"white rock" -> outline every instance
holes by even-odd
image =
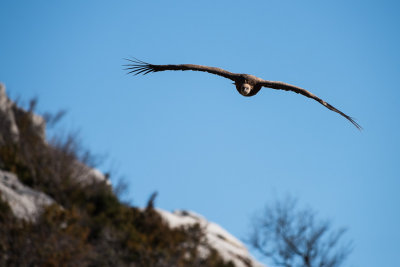
[[[208,244],[219,253],[224,260],[233,262],[236,267],[264,267],[266,266],[256,261],[250,254],[244,244],[216,223],[210,222],[208,221],[202,216],[192,212],[178,210],[172,213],[161,209],[156,209],[163,219],[168,223],[170,227],[175,228],[181,226],[199,224],[204,229],[207,241]],[[207,248],[200,248],[200,255],[204,255],[205,258],[209,254]]]
[[[18,141],[19,136],[19,132],[15,119],[13,108],[14,103],[7,97],[5,87],[4,85],[0,83],[0,126],[4,129],[8,129],[7,134],[8,132],[8,136],[3,136],[3,138],[10,139],[14,142]],[[2,140],[1,135],[0,137],[0,143],[5,141],[7,140]]]
[[[95,183],[103,183],[103,182],[110,186],[111,186],[111,181],[100,171],[98,169],[92,168],[76,160],[75,164],[74,171],[73,175],[74,179],[83,185],[89,185]]]
[[[18,218],[31,221],[34,221],[40,213],[44,207],[53,204],[54,200],[50,197],[43,193],[35,190],[21,183],[15,174],[8,172],[0,170],[0,193],[1,197],[4,201],[8,203],[14,215]]]

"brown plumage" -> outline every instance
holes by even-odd
[[[254,96],[260,91],[262,87],[266,87],[279,90],[292,91],[317,101],[324,106],[329,109],[340,114],[352,123],[357,129],[361,130],[362,128],[353,118],[345,114],[328,103],[306,90],[302,88],[282,82],[264,80],[253,75],[245,74],[232,73],[221,68],[190,64],[168,65],[153,65],[134,58],[135,59],[126,59],[132,63],[124,65],[129,72],[127,73],[136,75],[141,74],[145,75],[149,73],[170,70],[177,70],[184,71],[189,70],[206,72],[224,77],[233,81],[238,92],[242,95],[246,97]]]

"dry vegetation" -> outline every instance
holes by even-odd
[[[345,228],[334,230],[329,220],[320,220],[315,212],[308,208],[299,208],[295,199],[291,198],[286,198],[273,204],[267,205],[264,211],[258,214],[257,218],[253,222],[253,231],[249,243],[260,253],[271,260],[274,266],[291,267],[340,267],[352,251],[352,243],[342,238],[345,232]]]
[[[38,133],[31,116],[36,102],[32,102],[27,113],[15,106],[14,110],[19,130],[19,139],[16,143],[9,136],[6,127],[0,127],[0,169],[15,173],[23,183],[51,196],[58,203],[48,207],[34,223],[15,219],[7,203],[0,201],[0,266],[161,266],[233,266],[233,264],[224,262],[214,250],[205,260],[198,257],[198,246],[204,243],[204,233],[198,225],[176,229],[170,229],[153,208],[153,197],[149,202],[148,207],[143,210],[121,203],[112,188],[105,182],[93,182],[88,168],[84,168],[79,162],[88,163],[92,157],[87,153],[83,153],[74,136],[53,139],[47,144]],[[48,116],[54,120],[60,116]]]

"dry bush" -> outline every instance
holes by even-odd
[[[297,201],[292,198],[288,198],[284,200],[280,200],[273,204],[266,207],[264,211],[254,220],[253,231],[249,243],[259,252],[271,260],[275,266],[292,267],[340,267],[351,251],[351,243],[342,240],[345,229],[332,230],[331,223],[327,220],[319,220],[315,212],[308,208],[300,209],[297,206]]]
[[[94,158],[79,145],[76,135],[54,138],[50,141],[45,141],[32,117],[37,102],[32,101],[27,112],[14,105],[14,112],[19,131],[19,137],[17,143],[8,137],[7,128],[0,129],[0,168],[15,173],[24,184],[50,195],[58,203],[47,208],[34,222],[20,221],[13,217],[7,204],[0,200],[0,266],[149,266],[153,267],[176,266],[204,266],[233,267],[232,263],[225,263],[214,250],[206,260],[198,257],[198,247],[205,244],[203,229],[196,225],[183,228],[171,229],[153,207],[154,197],[150,199],[147,208],[143,210],[121,203],[111,187],[105,182],[92,179],[93,174],[88,167]],[[47,115],[49,122],[59,120],[61,115]]]

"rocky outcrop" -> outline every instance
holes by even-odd
[[[15,174],[0,169],[0,192],[2,199],[8,203],[14,215],[18,218],[28,220],[34,220],[40,213],[43,207],[54,203],[53,199],[42,192],[37,191],[23,184]],[[9,144],[18,144],[20,141],[21,130],[17,122],[21,117],[27,117],[32,122],[26,125],[33,128],[29,132],[40,138],[40,143],[43,148],[48,147],[45,130],[46,124],[45,119],[41,116],[29,111],[23,109],[19,107],[7,97],[5,86],[0,83],[0,147]],[[73,176],[78,183],[87,184],[106,181],[110,186],[110,183],[102,173],[95,169],[89,167],[79,161],[74,161]],[[0,167],[2,166],[0,161]]]
[[[265,266],[255,260],[250,254],[244,244],[216,223],[207,221],[204,217],[195,213],[181,210],[172,212],[156,209],[156,210],[168,224],[172,228],[197,224],[204,230],[206,245],[199,246],[199,256],[205,258],[210,254],[210,248],[216,250],[221,257],[226,261],[232,261],[236,267],[262,267]],[[0,196],[2,200],[8,203],[15,217],[25,220],[34,221],[43,209],[43,208],[56,202],[47,195],[31,188],[21,183],[16,175],[12,173],[0,170]]]
[[[14,114],[13,110],[14,104],[11,100],[9,100],[6,94],[4,85],[0,83],[0,126],[1,128],[7,130],[1,135],[0,136],[0,144],[3,144],[8,141],[14,142],[18,142],[19,133]]]
[[[210,248],[216,250],[221,257],[227,261],[232,261],[236,267],[262,267],[265,266],[255,260],[250,254],[244,244],[216,223],[208,221],[202,216],[192,212],[179,210],[173,212],[157,209],[156,210],[168,224],[172,228],[197,224],[204,230],[206,245],[199,246],[199,256],[205,258],[210,254]],[[45,194],[29,187],[21,183],[16,175],[5,171],[0,170],[0,196],[3,201],[7,202],[13,213],[17,218],[30,221],[34,221],[43,209],[45,207],[55,203],[53,199]]]
[[[173,213],[159,209],[157,209],[158,212],[169,225],[172,228],[197,224],[199,224],[204,231],[207,242],[210,248],[215,249],[224,260],[233,262],[236,267],[263,267],[264,265],[256,261],[250,254],[244,244],[216,223],[210,222],[208,221],[202,216],[192,212],[179,210],[172,212]],[[202,257],[206,257],[210,251],[209,251],[208,247],[203,246],[199,248],[199,252]]]
[[[203,217],[192,212],[184,211],[176,211],[172,213],[159,209],[155,209],[168,224],[167,229],[189,226],[197,224],[203,229],[205,236],[205,244],[200,245],[198,248],[199,257],[204,261],[212,251],[216,251],[223,260],[232,262],[238,267],[260,267],[264,266],[256,261],[250,254],[244,245],[240,241],[217,224],[208,221]],[[38,150],[50,151],[55,148],[46,141],[45,125],[46,125],[44,118],[29,111],[27,111],[19,107],[7,97],[4,86],[0,83],[0,148],[10,145],[17,147],[30,142],[25,140],[26,136],[35,136],[34,140],[38,140]],[[54,200],[58,198],[57,192],[50,193],[39,186],[33,184],[33,188],[22,183],[20,179],[14,173],[0,169],[0,196],[1,200],[7,203],[16,218],[37,223],[40,219],[36,220],[46,206],[54,204],[61,206],[62,200],[58,203]],[[101,172],[86,165],[74,157],[68,166],[71,179],[79,184],[91,187],[95,183],[99,182],[111,185],[106,177]],[[50,172],[47,178],[51,181],[55,179],[63,180],[57,176],[65,172],[65,167],[61,167],[55,172]],[[0,158],[0,168],[14,171],[15,169],[3,164]],[[25,128],[21,126],[21,118],[28,119],[30,123],[25,124]],[[44,161],[45,163],[38,169],[43,170],[50,161]],[[51,155],[51,159],[59,165],[58,158]],[[23,182],[24,173],[16,171]],[[54,197],[54,199],[43,193],[46,192]],[[26,149],[29,155],[33,149]],[[29,130],[27,134],[24,130],[27,126]],[[33,161],[33,167],[39,166]],[[51,184],[50,188],[59,188]],[[103,198],[97,201],[105,201]],[[43,179],[42,175],[37,176]],[[18,161],[15,166],[18,166]],[[39,189],[45,192],[38,191]]]
[[[19,107],[12,101],[8,98],[6,94],[6,90],[4,85],[0,83],[0,126],[3,130],[0,136],[0,144],[7,142],[18,142],[19,138],[19,130],[16,121],[17,116],[21,116],[23,114],[28,114],[31,118],[36,134],[44,140],[45,140],[45,128],[46,126],[44,118],[36,114],[28,112]]]
[[[17,177],[12,173],[0,170],[0,195],[3,201],[7,202],[11,209],[15,217],[26,220],[30,221],[34,221],[40,213],[44,207],[53,204],[54,200],[45,194],[41,192],[35,190],[21,183]]]

